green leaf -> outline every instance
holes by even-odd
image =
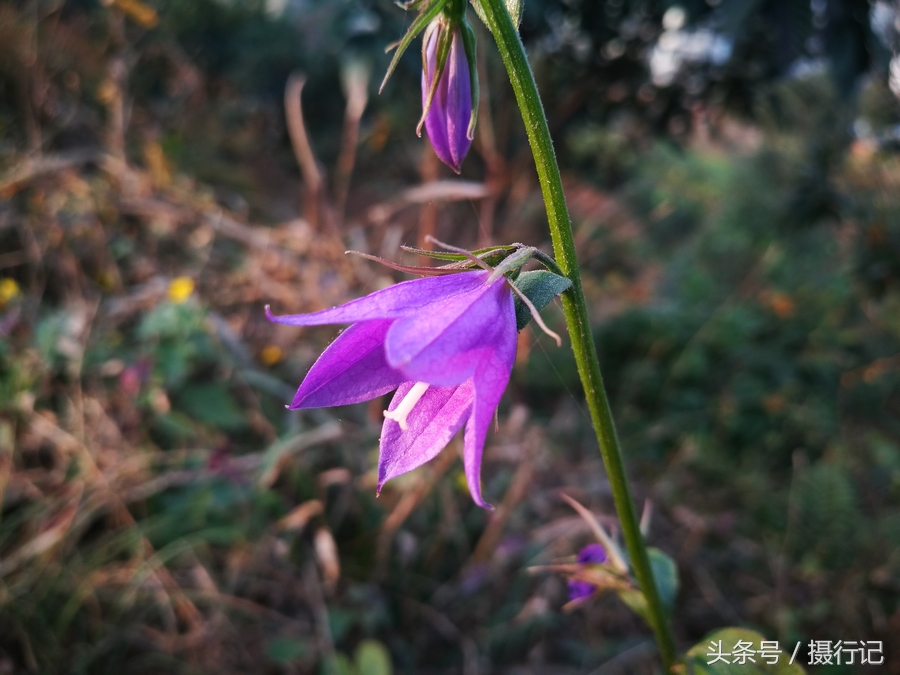
[[[524,8],[524,0],[505,0],[505,5],[517,30],[520,25]],[[479,0],[471,0],[476,13],[485,25],[490,29],[486,16]]]
[[[369,639],[361,642],[357,648],[355,655],[356,666],[359,675],[392,675],[393,672],[389,653],[385,646],[380,642],[376,640]]]
[[[308,649],[306,642],[292,638],[283,637],[273,639],[269,642],[266,648],[266,654],[272,660],[277,662],[286,664],[301,658],[307,653]]]
[[[571,287],[571,280],[546,270],[536,270],[521,273],[514,283],[519,290],[529,299],[539,312],[558,295]],[[515,303],[517,330],[521,331],[532,319],[530,309],[516,296]]]
[[[804,669],[796,663],[790,665],[790,655],[779,649],[768,649],[761,654],[766,637],[755,631],[738,627],[729,627],[712,632],[685,654],[685,662],[688,672],[697,675],[803,675]],[[737,663],[734,656],[736,648],[739,654],[745,654],[754,659],[754,663],[740,656]],[[768,640],[766,647],[775,647],[777,642]]]
[[[398,44],[394,55],[379,89],[379,94],[383,89],[386,83],[394,71],[401,57],[412,41],[434,18],[438,16],[446,4],[446,0],[433,0],[430,4],[422,8],[420,13],[413,22]]]
[[[217,427],[225,431],[236,431],[246,427],[246,421],[239,406],[228,391],[227,387],[220,383],[189,384],[177,395],[177,402],[181,411],[200,421]]]
[[[649,547],[647,551],[651,568],[657,587],[662,602],[667,609],[672,610],[679,585],[677,567],[674,561],[667,555],[657,548]],[[633,610],[649,622],[646,601],[641,591],[636,589],[618,591],[620,598]]]
[[[335,655],[322,663],[321,672],[325,675],[360,675],[352,661],[345,655],[341,653],[336,653]]]

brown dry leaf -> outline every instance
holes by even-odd
[[[112,0],[111,4],[124,13],[130,18],[137,23],[148,29],[155,27],[159,20],[156,10],[140,1],[141,0]]]
[[[311,519],[323,512],[323,505],[321,501],[314,499],[304,502],[296,507],[289,513],[278,521],[276,525],[279,530],[286,531],[299,531],[303,530]]]
[[[350,483],[353,477],[350,471],[341,467],[327,470],[320,473],[317,479],[317,485],[321,491],[333,485],[342,485]]]
[[[314,546],[317,558],[321,567],[325,584],[329,587],[333,587],[340,576],[340,564],[337,547],[333,537],[329,529],[324,527],[316,531],[314,538]]]
[[[11,423],[7,421],[0,421],[0,509],[2,509],[4,494],[9,481],[12,470],[12,459],[14,451],[14,431]]]
[[[70,498],[67,505],[60,510],[50,516],[41,523],[39,532],[0,562],[0,579],[16,569],[26,561],[42,554],[57,545],[66,535],[77,513],[84,486],[79,482],[73,486],[74,493]]]
[[[171,171],[169,163],[159,143],[154,140],[147,140],[143,146],[143,157],[150,174],[153,186],[158,189],[166,187],[171,183]]]

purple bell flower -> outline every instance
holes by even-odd
[[[275,316],[266,308],[268,319],[279,323],[301,326],[353,323],[318,358],[301,384],[289,409],[346,405],[372,399],[397,389],[385,415],[380,444],[378,491],[386,481],[426,463],[438,454],[465,423],[463,466],[472,497],[479,506],[488,507],[481,494],[480,469],[485,438],[500,399],[507,385],[515,358],[517,335],[513,296],[505,277],[485,271],[472,271],[403,282],[338,307],[309,314]]]
[[[423,47],[422,95],[424,124],[428,138],[437,156],[455,172],[460,173],[462,162],[469,150],[474,134],[473,101],[473,75],[470,71],[461,25],[445,26],[440,19],[426,31]],[[448,38],[445,31],[451,31],[449,50],[442,65],[439,57],[440,43]],[[439,78],[435,88],[435,76]]]
[[[586,546],[577,554],[577,563],[586,565],[589,564],[601,564],[606,562],[607,558],[607,552],[601,544],[595,543]],[[575,579],[568,581],[568,589],[570,601],[578,600],[590,596],[596,589],[595,585],[589,582]]]

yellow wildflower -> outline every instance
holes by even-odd
[[[282,349],[276,345],[268,345],[261,350],[260,357],[261,361],[267,366],[271,366],[279,362],[282,358]]]
[[[20,294],[20,289],[16,281],[11,278],[2,278],[0,281],[0,306],[4,306],[11,300]]]
[[[168,288],[168,297],[170,301],[176,304],[182,304],[188,300],[194,291],[194,282],[190,277],[180,276],[171,281]]]

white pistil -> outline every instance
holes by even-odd
[[[405,432],[408,428],[407,417],[417,403],[429,388],[429,384],[421,382],[416,382],[394,411],[385,410],[383,413],[385,418],[395,420]]]

